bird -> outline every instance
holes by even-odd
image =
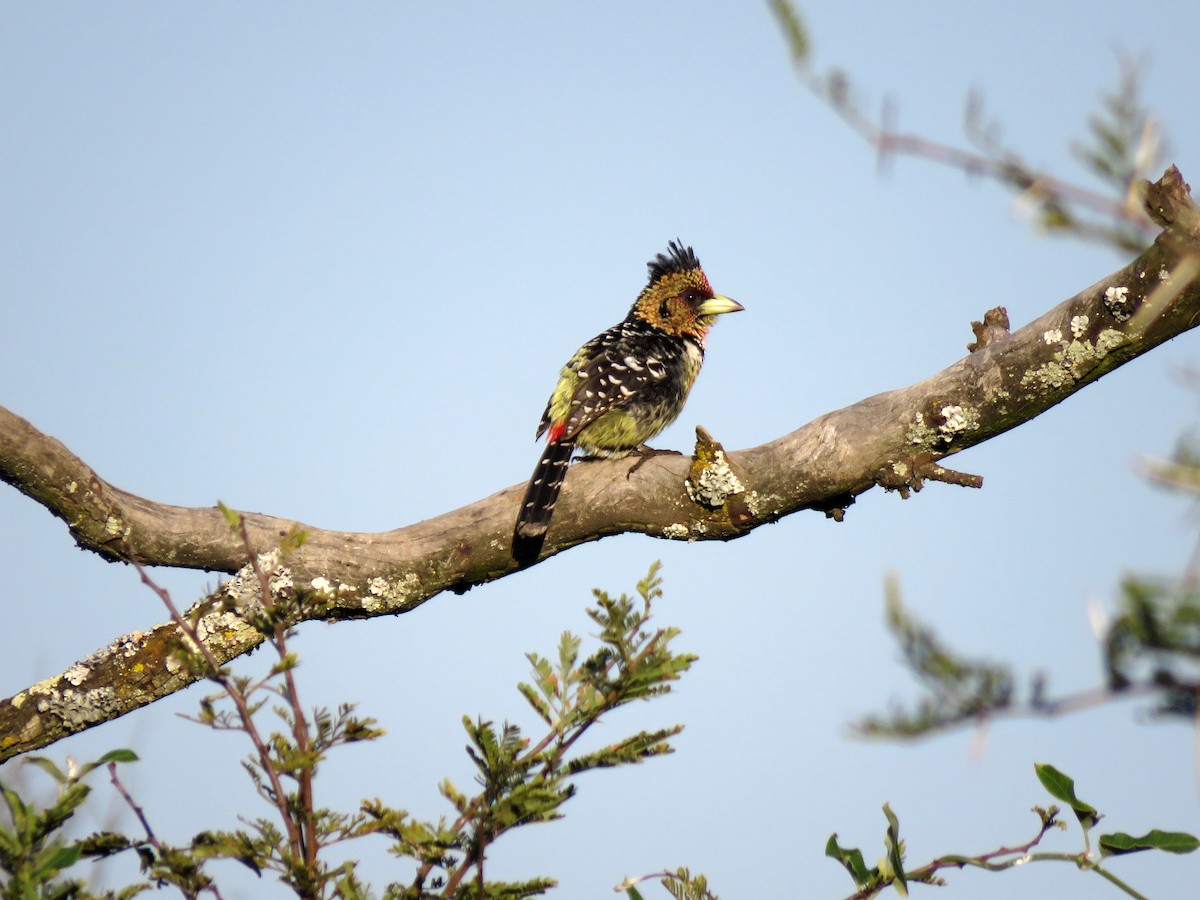
[[[547,444],[524,493],[514,531],[511,554],[518,563],[527,564],[539,556],[568,467],[577,447],[586,457],[615,459],[637,454],[642,457],[631,472],[651,454],[676,452],[649,449],[645,444],[678,418],[703,362],[707,333],[718,315],[744,310],[740,303],[714,292],[692,247],[683,245],[678,239],[648,262],[648,281],[622,321],[588,341],[564,365],[541,418],[535,437],[547,436]]]

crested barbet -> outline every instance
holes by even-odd
[[[672,241],[666,254],[659,254],[648,263],[649,279],[624,320],[584,344],[564,366],[538,426],[537,435],[547,434],[548,444],[534,471],[519,510],[512,547],[513,558],[528,563],[539,555],[570,460],[576,448],[591,457],[619,458],[635,453],[646,455],[654,452],[644,444],[677,419],[703,362],[707,332],[718,315],[744,309],[737,301],[714,293],[693,249]]]

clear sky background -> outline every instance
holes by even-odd
[[[765,4],[11,3],[0,6],[0,402],[63,442],[116,486],[162,502],[260,511],[327,528],[380,532],[431,517],[527,479],[539,452],[532,435],[560,365],[583,341],[620,319],[645,281],[645,261],[676,237],[694,245],[715,287],[747,308],[719,322],[689,407],[657,445],[688,450],[699,422],[732,450],[764,443],[830,410],[927,377],[963,356],[971,319],[1003,303],[1016,328],[1125,263],[1109,250],[1038,236],[1001,189],[921,161],[901,159],[883,176],[870,149],[799,86]],[[943,852],[979,853],[1034,836],[1033,804],[1050,802],[1033,775],[1035,761],[1065,769],[1114,830],[1200,829],[1195,734],[1185,725],[1148,723],[1132,703],[1049,722],[1005,722],[908,746],[856,742],[847,722],[918,695],[883,627],[883,579],[895,572],[910,606],[963,652],[1048,672],[1052,691],[1083,690],[1102,679],[1087,604],[1110,604],[1123,572],[1179,573],[1197,535],[1188,507],[1138,478],[1137,459],[1166,453],[1196,418],[1196,401],[1176,376],[1200,360],[1194,333],[1139,359],[1036,420],[951,461],[987,479],[982,492],[933,484],[909,501],[873,490],[839,523],[802,513],[733,543],[688,545],[629,536],[594,543],[464,596],[439,596],[404,617],[300,628],[301,688],[312,705],[356,701],[390,731],[384,741],[341,751],[320,775],[320,803],[350,808],[371,795],[430,818],[450,811],[435,789],[445,775],[470,788],[462,714],[535,724],[513,686],[527,674],[526,651],[551,652],[564,628],[584,633],[591,587],[630,591],[655,558],[664,562],[659,621],[684,629],[677,645],[701,658],[671,698],[612,716],[603,738],[684,721],[676,756],[584,778],[563,822],[517,833],[493,847],[491,874],[557,877],[562,898],[606,897],[623,877],[688,864],[726,898],[843,897],[850,879],[822,850],[831,831],[873,860],[882,852],[885,800],[897,811],[914,865]],[[966,92],[981,90],[1006,139],[1033,163],[1086,182],[1067,149],[1117,75],[1116,50],[1147,57],[1146,93],[1165,124],[1184,178],[1200,179],[1195,3],[839,3],[806,7],[818,65],[846,67],[870,109],[893,97],[903,129],[957,141]],[[162,606],[131,571],[75,549],[64,525],[23,495],[0,489],[0,568],[6,580],[0,695],[9,696],[123,634],[164,620]],[[206,691],[202,686],[48,749],[57,760],[131,745],[145,758],[125,775],[161,835],[172,842],[262,811],[237,763],[247,745],[181,720]],[[1036,865],[1000,874],[950,873],[946,897],[1118,896],[1070,866]],[[1200,858],[1141,855],[1111,866],[1151,896],[1173,896],[1200,877]],[[405,874],[378,839],[353,848],[376,887]],[[179,603],[195,600],[215,576],[160,572]],[[282,896],[230,866],[226,898]],[[1076,827],[1047,847],[1077,849]],[[262,652],[237,669],[261,671]]]

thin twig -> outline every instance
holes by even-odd
[[[308,722],[303,710],[287,649],[287,628],[272,611],[273,643],[280,660],[287,695],[285,699],[291,710],[291,721],[293,738],[302,757],[307,758],[312,747]],[[303,765],[297,775],[301,814],[297,827],[299,831],[301,857],[309,869],[315,868],[320,846],[319,836],[316,831],[313,814],[315,809],[312,765]],[[254,549],[247,529],[244,516],[239,516],[238,523],[239,534],[260,587],[261,600],[265,609],[270,610],[273,604],[269,576],[262,568],[258,554]]]
[[[107,766],[112,783],[129,808],[133,811],[140,823],[146,835],[146,841],[162,856],[163,848],[156,836],[145,815],[142,807],[134,800],[121,781],[117,773],[117,766],[116,762],[110,762]]]
[[[114,761],[107,764],[111,782],[123,800],[133,812],[140,823],[146,835],[146,843],[150,844],[158,854],[159,859],[163,859],[166,854],[166,850],[156,836],[141,806],[136,802],[123,784],[117,773],[117,765]],[[214,895],[219,900],[223,899],[218,887],[213,883],[202,889]],[[175,885],[191,900],[198,896],[197,892],[192,892],[179,885]]]
[[[251,740],[260,764],[270,783],[269,799],[275,806],[286,830],[291,851],[297,857],[303,857],[303,841],[287,803],[286,796],[277,771],[270,757],[270,752],[257,727],[246,696],[227,676],[211,650],[199,637],[196,631],[179,612],[168,591],[154,582],[139,561],[130,554],[130,561],[139,574],[142,582],[159,596],[176,625],[196,648],[210,668],[206,676],[221,687],[234,705],[246,733]]]

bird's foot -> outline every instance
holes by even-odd
[[[680,451],[668,449],[657,449],[649,447],[645,445],[640,445],[629,455],[635,455],[639,457],[632,467],[627,472],[627,479],[631,477],[646,461],[655,456],[672,455],[683,455]]]

